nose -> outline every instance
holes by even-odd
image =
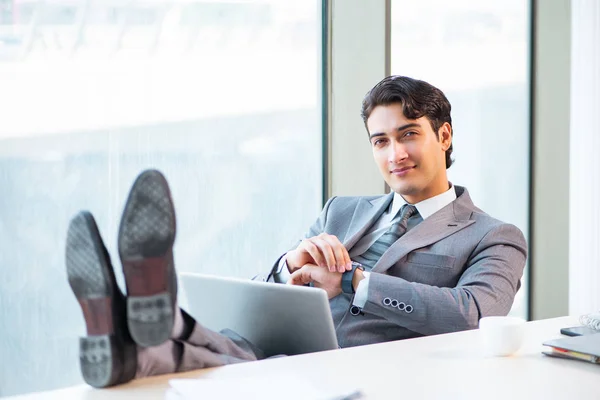
[[[388,161],[392,164],[398,164],[407,159],[408,155],[406,148],[403,144],[396,142],[392,142],[392,144],[389,148]]]

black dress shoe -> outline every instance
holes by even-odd
[[[84,380],[92,386],[100,388],[126,382],[134,378],[137,365],[136,347],[127,331],[125,311],[125,299],[117,284],[108,253],[103,243],[93,216],[88,212],[79,212],[71,221],[68,230],[66,246],[66,264],[68,281],[82,309],[87,329],[87,336],[80,339],[80,366]]]
[[[173,247],[176,230],[175,212],[168,184],[164,176],[157,170],[147,170],[140,174],[132,186],[122,217],[118,237],[118,244],[127,290],[127,319],[129,331],[137,344],[146,347],[159,345],[170,338],[174,322],[174,315],[177,297],[177,284],[173,256]]]

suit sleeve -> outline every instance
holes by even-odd
[[[308,238],[312,237],[317,236],[325,231],[325,227],[327,222],[328,214],[329,209],[331,204],[335,198],[335,196],[327,201],[324,207],[316,221],[312,224],[307,233],[305,233],[304,238]],[[279,275],[281,271],[282,263],[280,262],[287,252],[280,256],[271,268],[269,272],[266,277],[265,281],[280,283],[285,283],[286,279],[281,279]],[[293,250],[300,244],[301,240],[299,240],[293,247],[288,250],[289,251]]]
[[[478,244],[470,256],[465,270],[454,288],[438,287],[407,281],[401,278],[379,273],[371,273],[370,278],[368,296],[363,312],[377,315],[406,328],[424,335],[439,334],[477,328],[479,319],[486,316],[507,315],[510,310],[522,276],[527,254],[526,242],[520,230],[512,225],[504,224],[491,229]]]

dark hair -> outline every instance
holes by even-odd
[[[402,106],[404,116],[409,119],[417,119],[421,117],[427,117],[439,141],[439,129],[446,122],[452,125],[451,118],[451,106],[443,92],[425,81],[418,80],[403,76],[390,76],[385,78],[372,88],[365,96],[362,103],[361,116],[367,128],[367,121],[374,108],[380,105],[388,105],[399,102]],[[452,143],[446,152],[446,168],[450,167],[454,161],[451,157],[453,146]]]

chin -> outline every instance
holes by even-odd
[[[412,195],[416,192],[418,192],[415,187],[408,185],[400,185],[396,184],[396,185],[390,187],[393,191],[402,195],[408,195],[408,196]]]
[[[394,186],[388,184],[393,191],[400,194],[404,196],[414,196],[419,194],[422,190],[421,188],[414,185],[412,185],[408,183],[400,184],[396,182]]]

